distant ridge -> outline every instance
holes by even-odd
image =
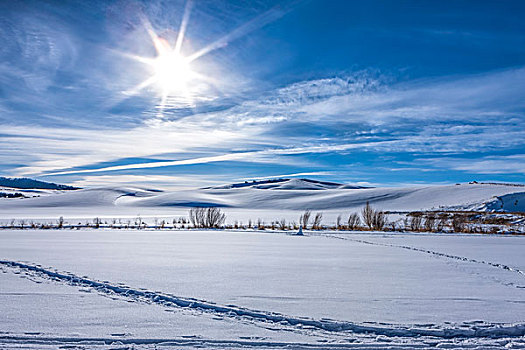
[[[58,184],[36,180],[28,178],[12,178],[0,177],[0,187],[5,187],[21,189],[39,189],[62,190],[76,190],[81,188],[71,186]]]
[[[208,187],[202,189],[230,189],[248,187],[260,189],[278,189],[301,190],[314,190],[337,189],[359,189],[370,188],[370,187],[347,185],[339,183],[315,180],[303,178],[274,178],[276,179],[257,180],[245,181],[241,183],[236,183],[224,185]]]

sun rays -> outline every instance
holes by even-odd
[[[129,57],[148,66],[151,73],[149,77],[128,92],[128,94],[134,95],[142,90],[151,86],[155,86],[160,93],[161,98],[160,103],[157,107],[159,116],[162,116],[164,110],[169,97],[174,96],[190,105],[192,104],[192,95],[196,86],[197,79],[205,82],[206,78],[194,71],[190,64],[190,60],[182,54],[182,47],[185,37],[185,33],[191,10],[192,1],[187,1],[175,44],[173,46],[168,39],[161,36],[156,33],[151,24],[147,19],[143,19],[144,24],[155,49],[156,56],[152,58],[133,55],[126,55]]]
[[[209,101],[212,97],[211,91],[217,91],[222,92],[216,79],[207,72],[204,74],[199,72],[194,62],[216,50],[226,47],[228,43],[241,37],[256,29],[261,27],[281,17],[289,11],[292,6],[282,6],[275,7],[263,13],[225,35],[192,53],[183,53],[183,46],[193,4],[191,0],[188,0],[185,5],[176,39],[170,42],[170,38],[157,33],[148,19],[144,17],[142,21],[148,33],[155,50],[155,57],[145,57],[127,53],[123,53],[123,55],[145,65],[151,75],[132,88],[124,92],[124,96],[133,96],[148,88],[156,90],[159,97],[159,102],[156,107],[156,116],[162,118],[166,109],[172,107],[194,107],[195,101]]]

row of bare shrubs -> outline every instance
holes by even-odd
[[[489,226],[485,224],[502,224],[504,220],[486,220],[482,217],[477,219],[471,214],[460,212],[410,212],[404,220],[404,227],[406,231],[423,232],[444,232],[445,230],[460,233],[499,233],[499,226]]]
[[[247,227],[241,222],[225,225],[226,215],[217,207],[205,207],[193,208],[189,210],[189,219],[182,217],[173,219],[171,225],[165,220],[154,219],[154,226],[149,226],[139,215],[133,220],[112,219],[109,223],[97,217],[84,223],[72,224],[66,223],[63,217],[52,223],[41,223],[23,220],[11,220],[10,224],[0,227],[5,228],[32,229],[93,228],[138,229],[152,228],[159,229],[210,228],[276,230],[297,230],[301,227],[305,229],[320,230],[365,230],[388,231],[439,232],[478,233],[499,233],[501,225],[510,225],[508,218],[496,217],[492,214],[473,212],[412,212],[407,214],[402,225],[387,221],[387,213],[375,209],[367,202],[360,214],[356,212],[350,213],[345,222],[339,214],[335,226],[327,226],[322,224],[323,213],[317,212],[314,216],[310,210],[306,210],[300,217],[298,222],[287,222],[284,218],[280,220],[266,223],[260,219],[254,224],[250,218]]]
[[[0,226],[0,228],[19,229],[69,229],[94,228],[131,229],[138,229],[153,228],[157,229],[170,228],[181,228],[190,227],[187,218],[182,216],[171,220],[171,224],[166,220],[160,220],[155,217],[153,225],[148,225],[140,215],[132,219],[123,219],[119,218],[107,219],[102,219],[98,217],[84,221],[85,222],[72,223],[66,222],[62,216],[55,221],[49,221],[43,222],[23,219],[17,220],[13,219],[7,224]]]
[[[383,230],[387,224],[387,219],[386,214],[382,211],[373,209],[368,202],[367,202],[360,215],[356,212],[350,213],[345,223],[343,221],[341,215],[338,216],[334,227],[323,226],[321,222],[323,214],[319,212],[314,215],[310,226],[310,219],[312,216],[311,210],[307,210],[299,217],[299,225],[305,229],[319,230],[324,229],[347,230]],[[281,223],[286,222],[282,218]],[[285,225],[281,224],[282,228]]]

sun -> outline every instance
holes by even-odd
[[[195,74],[192,71],[189,61],[183,56],[173,50],[160,52],[157,57],[149,63],[153,70],[153,77],[163,92],[168,94],[186,91],[189,83],[195,78]]]
[[[184,38],[184,25],[179,32],[176,43],[173,46],[168,39],[157,34],[147,21],[145,24],[156,53],[155,57],[146,57],[131,55],[127,56],[148,66],[151,73],[149,77],[133,89],[127,94],[134,94],[147,87],[151,86],[156,87],[162,97],[161,104],[161,110],[169,97],[189,98],[199,85],[199,80],[205,80],[207,78],[196,72],[192,67],[190,63],[197,58],[184,56],[181,50],[182,43]]]
[[[120,52],[123,56],[144,64],[150,74],[146,79],[130,89],[122,92],[123,98],[136,95],[145,89],[153,90],[159,94],[160,102],[156,105],[158,117],[163,117],[165,109],[175,107],[193,107],[197,101],[209,101],[223,93],[224,79],[213,78],[218,74],[217,66],[209,61],[196,62],[202,57],[227,46],[230,42],[246,35],[252,31],[277,19],[289,11],[279,6],[272,8],[256,17],[227,34],[208,44],[196,51],[190,52],[188,48],[182,50],[183,44],[188,42],[185,36],[193,3],[193,0],[186,0],[181,22],[175,40],[171,33],[176,33],[170,29],[164,30],[164,34],[157,34],[149,20],[145,17],[141,17],[145,29],[155,49],[154,57],[141,56],[130,53]]]

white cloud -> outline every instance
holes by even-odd
[[[479,159],[457,158],[446,158],[424,159],[420,160],[420,161],[437,166],[449,168],[456,170],[464,171],[477,174],[518,174],[525,175],[525,154],[516,154],[518,155],[502,156],[487,156]]]
[[[525,85],[525,68],[511,70],[467,77],[454,77],[397,84],[390,87],[381,84],[381,79],[371,78],[362,72],[351,77],[322,79],[300,82],[276,90],[267,96],[245,101],[231,108],[217,112],[199,113],[175,120],[149,119],[142,125],[129,129],[87,129],[43,128],[31,126],[4,126],[0,142],[0,162],[26,164],[13,170],[14,175],[79,174],[103,171],[117,171],[230,161],[291,164],[290,155],[303,155],[313,153],[348,152],[363,150],[378,152],[455,153],[498,150],[525,146],[525,125],[523,112],[525,105],[525,93],[521,87]],[[123,158],[156,158],[164,161],[121,165],[95,166],[99,163],[117,161]],[[345,137],[328,133],[321,138],[315,134],[317,127],[332,126],[336,132],[345,132]],[[310,127],[305,131],[292,127],[293,132],[287,135],[280,132],[283,127],[310,122]],[[509,169],[521,159],[508,158],[505,163]],[[74,170],[70,168],[88,166],[95,169]],[[361,134],[369,137],[364,143]],[[487,159],[495,164],[499,159]],[[173,159],[169,154],[180,155]],[[303,159],[306,165],[311,161]]]

